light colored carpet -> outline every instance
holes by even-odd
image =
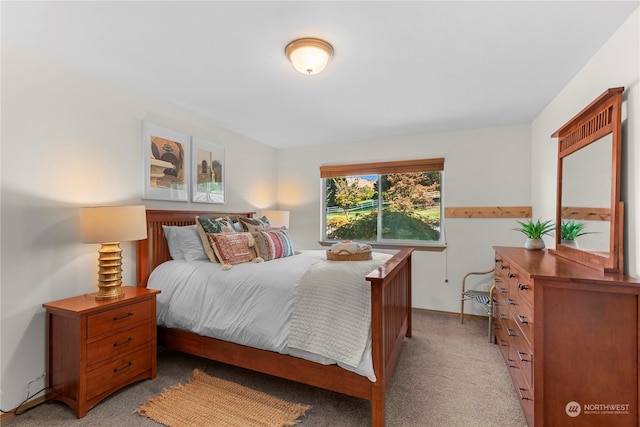
[[[296,420],[308,410],[308,406],[286,401],[232,382],[210,376],[196,368],[189,383],[179,383],[169,388],[159,395],[150,399],[138,409],[139,413],[162,424],[174,427],[206,426],[227,427],[281,427],[294,425]]]
[[[516,427],[527,425],[507,370],[498,347],[487,342],[486,320],[471,318],[461,325],[456,315],[414,310],[413,323],[413,338],[406,339],[392,380],[388,387],[386,403],[386,426],[391,427],[481,427],[485,426]],[[138,414],[136,410],[149,399],[175,383],[188,381],[194,369],[200,369],[210,374],[292,402],[301,402],[312,407],[300,420],[299,427],[364,427],[370,425],[370,402],[207,360],[169,350],[158,353],[158,378],[137,383],[123,389],[107,398],[90,410],[84,419],[77,420],[73,412],[65,405],[60,403],[44,404],[3,424],[3,427],[80,426],[103,427],[160,426],[153,421]]]

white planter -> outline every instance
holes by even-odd
[[[525,245],[524,244],[525,249],[532,250],[540,250],[545,248],[545,245],[543,239],[526,238]]]
[[[579,248],[578,244],[576,240],[570,240],[563,239],[560,243],[564,246],[570,247],[578,249]]]

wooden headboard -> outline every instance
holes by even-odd
[[[149,276],[152,270],[162,263],[171,259],[169,252],[162,225],[175,226],[186,226],[195,224],[195,217],[199,216],[213,218],[230,217],[233,221],[237,221],[239,217],[251,218],[256,212],[230,212],[196,211],[152,210],[146,210],[147,228],[147,239],[138,241],[136,247],[136,282],[138,287],[146,287]]]

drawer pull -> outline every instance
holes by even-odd
[[[506,270],[507,266],[503,264],[501,264],[500,268],[504,270],[505,268]]]
[[[509,272],[507,275],[508,278],[512,278],[516,277],[516,274]]]
[[[518,335],[515,330],[508,328],[506,328],[507,334],[509,336],[513,336],[517,337]]]
[[[506,288],[500,287],[499,290],[499,292],[505,294],[503,293],[508,293],[508,290]]]
[[[123,320],[125,319],[133,316],[134,314],[130,312],[129,312],[125,315],[121,316],[117,316],[112,319],[115,321]]]
[[[533,399],[524,396],[523,392],[528,391],[527,389],[521,388],[520,387],[517,389],[521,400],[531,400]]]
[[[509,346],[507,341],[500,339],[499,342],[500,340],[500,345],[506,347],[508,347]]]
[[[514,360],[507,358],[509,359],[507,359],[509,363],[508,367],[511,368],[517,369],[519,367],[513,362],[515,362]]]
[[[527,324],[529,323],[526,317],[522,315],[517,315],[518,320],[523,324]]]
[[[498,316],[500,320],[506,320],[507,318],[504,314],[500,313]]]
[[[113,370],[114,374],[120,373],[121,372],[133,366],[133,362],[129,362],[128,364],[120,368],[114,368]]]
[[[508,298],[510,299],[507,299],[508,306],[509,305],[517,305],[516,301],[512,299]]]
[[[527,354],[528,353],[524,353],[519,351],[517,353],[519,358],[521,362],[530,362],[532,361],[526,358]]]
[[[521,283],[518,284],[518,288],[521,292],[522,291],[529,289],[528,285]]]
[[[126,341],[117,342],[113,344],[113,347],[116,348],[123,345],[127,344],[133,341],[133,338],[130,337],[125,340]]]

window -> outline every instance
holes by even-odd
[[[444,246],[444,233],[442,227],[443,208],[441,200],[444,158],[332,166],[321,166],[320,171],[323,182],[323,241],[351,240],[392,245],[396,244],[420,246]]]

